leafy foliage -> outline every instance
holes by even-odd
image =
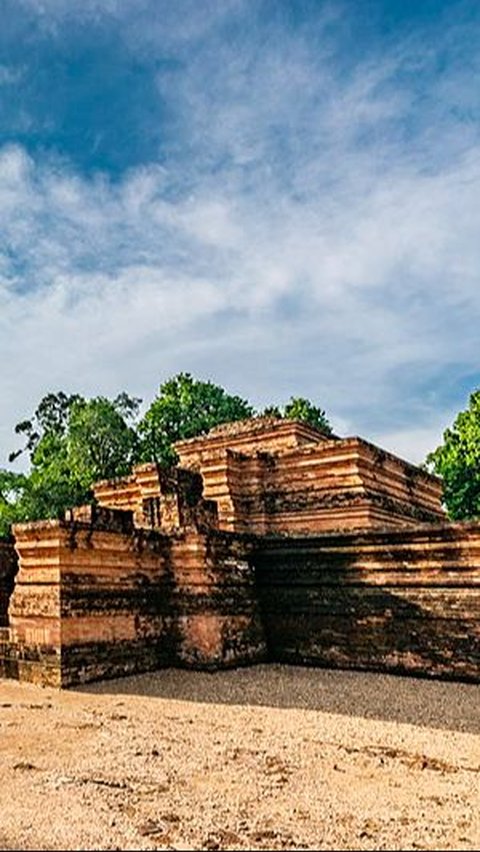
[[[324,411],[305,398],[301,397],[291,397],[288,403],[284,406],[283,410],[277,406],[270,406],[264,409],[263,414],[276,417],[303,421],[316,428],[328,435],[332,434],[332,429]]]
[[[210,382],[197,381],[188,373],[181,373],[161,385],[158,394],[138,426],[142,441],[142,457],[146,460],[152,459],[163,464],[173,464],[177,460],[172,445],[175,441],[203,434],[219,424],[248,418],[254,415],[254,410],[248,402],[237,396],[230,395],[221,387]]]
[[[86,490],[95,482],[101,479],[107,479],[127,474],[138,457],[139,442],[136,431],[127,421],[138,412],[139,400],[134,400],[124,395],[111,401],[101,396],[88,401],[78,400],[72,406],[68,423],[67,446],[67,458],[72,477]]]
[[[40,454],[45,451],[47,447],[42,447],[42,440],[47,444],[53,439],[64,437],[71,407],[77,401],[81,400],[81,396],[75,395],[68,396],[63,392],[47,394],[41,401],[34,414],[32,419],[22,421],[15,426],[15,433],[24,435],[26,440],[24,447],[10,454],[9,461],[13,461],[25,452],[29,455],[31,461],[35,462],[36,451],[40,446]]]
[[[126,421],[138,411],[139,401],[122,394],[113,401],[100,397],[87,401],[78,395],[68,396],[61,392],[44,397],[31,420],[22,421],[15,429],[16,433],[24,435],[26,440],[23,448],[10,455],[10,461],[25,452],[29,454],[31,467],[29,474],[20,474],[4,470],[0,472],[0,535],[7,533],[13,522],[61,516],[66,508],[91,500],[91,486],[97,480],[126,474],[137,459],[138,441],[135,429]]]
[[[470,396],[468,409],[458,414],[451,428],[446,429],[443,435],[443,444],[427,456],[426,464],[429,469],[442,477],[444,485],[444,499],[451,519],[464,519],[480,517],[480,389]]]
[[[283,416],[288,419],[301,420],[327,434],[332,434],[331,426],[323,410],[314,405],[307,399],[300,397],[292,397],[284,409]]]
[[[24,492],[27,479],[24,475],[5,470],[0,470],[0,536],[7,535],[10,529],[11,524],[26,519],[23,515],[23,511],[20,502]]]

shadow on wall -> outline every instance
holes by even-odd
[[[4,538],[0,540],[0,627],[6,627],[8,624],[8,610],[9,602],[14,586],[15,579],[18,569],[18,561],[14,546],[13,538]]]
[[[480,590],[475,568],[454,541],[455,531],[443,531],[444,541],[430,553],[414,539],[415,534],[398,532],[376,540],[375,535],[312,540],[266,541],[254,558],[262,617],[270,659],[284,663],[358,669],[480,682]]]
[[[108,694],[150,697],[154,699],[199,702],[217,705],[261,706],[285,709],[298,709],[398,723],[406,723],[422,727],[480,734],[480,687],[473,684],[435,681],[366,672],[340,671],[275,664],[261,664],[227,671],[205,672],[170,669],[77,687],[78,692],[98,695]],[[156,712],[152,703],[151,712]]]

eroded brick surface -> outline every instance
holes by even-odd
[[[265,632],[271,656],[278,661],[409,673],[480,680],[480,524],[449,524],[397,531],[371,531],[361,534],[326,535],[307,539],[264,539],[254,557]]]
[[[255,588],[254,569],[247,559],[244,544],[213,529],[208,532],[186,527],[170,534],[131,525],[131,513],[92,509],[89,523],[85,506],[65,520],[20,525],[15,528],[20,570],[10,604],[10,639],[17,652],[19,678],[41,681],[45,670],[49,684],[56,680],[63,685],[158,668],[163,665],[182,665],[206,668],[264,659],[266,651]]]
[[[17,559],[13,539],[0,539],[0,628],[7,626],[8,622],[8,607],[11,593],[13,589],[15,576],[18,569]]]
[[[207,436],[180,442],[176,446],[181,465],[201,472],[204,484],[204,496],[217,502],[220,526],[233,531],[303,534],[343,529],[361,529],[388,525],[407,526],[444,519],[441,503],[442,490],[439,479],[359,438],[330,438],[301,423],[265,419],[264,432],[261,427],[263,420],[259,419],[240,424],[230,424],[211,431]]]

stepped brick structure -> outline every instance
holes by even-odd
[[[419,521],[434,521],[443,517],[441,484],[438,479],[358,438],[330,438],[303,423],[263,419],[237,426],[231,424],[213,429],[206,438],[180,442],[176,446],[182,467],[200,471],[204,484],[204,496],[217,502],[220,526],[237,532],[274,533],[319,533],[335,529],[351,529],[384,526],[411,526]]]
[[[415,673],[480,681],[480,524],[447,524],[441,503],[440,480],[361,439],[328,436],[303,423],[270,417],[220,426],[204,436],[177,443],[178,467],[163,469],[154,464],[137,466],[129,477],[96,484],[93,505],[72,508],[63,519],[16,525],[13,540],[0,543],[0,675],[60,686],[169,666],[216,668],[268,660]]]
[[[260,418],[249,421],[217,427],[206,436],[176,443],[180,466],[176,477],[190,469],[200,474],[198,486],[206,499],[216,503],[219,527],[225,530],[260,534],[277,533],[318,533],[335,529],[350,529],[389,526],[412,526],[421,521],[430,522],[445,518],[441,503],[441,485],[438,479],[359,438],[331,438],[301,422]],[[151,464],[136,468],[131,477],[100,483],[94,489],[99,505],[131,510],[138,524],[151,520],[149,513],[159,511],[160,501],[165,511],[168,500],[164,485],[160,487],[156,465]],[[165,527],[166,519],[157,517],[157,525]],[[173,484],[169,493],[174,495],[177,487]]]

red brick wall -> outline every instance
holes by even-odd
[[[10,636],[18,661],[18,677],[36,682],[63,685],[153,669],[163,665],[182,665],[209,668],[262,659],[265,650],[252,568],[246,558],[244,544],[215,531],[201,532],[191,528],[168,535],[134,528],[131,513],[93,510],[89,524],[86,510],[80,511],[75,519],[19,525],[15,529],[20,568],[10,607]]]
[[[291,663],[403,672],[480,681],[480,524],[451,524],[304,537],[284,536],[253,537],[212,530],[182,529],[168,535],[134,528],[131,513],[96,511],[88,522],[88,512],[82,509],[77,519],[23,525],[16,528],[20,568],[10,606],[10,644],[4,628],[0,628],[0,656],[4,661],[3,673],[42,683],[62,685],[143,671],[164,665],[215,668],[266,659]]]
[[[176,444],[182,467],[166,471],[152,464],[138,466],[128,478],[98,483],[95,487],[95,496],[100,505],[132,511],[137,526],[159,526],[165,530],[172,527],[164,513],[170,501],[173,510],[175,501],[196,471],[203,482],[203,498],[216,502],[219,526],[225,530],[261,534],[272,532],[302,534],[333,530],[391,526],[404,527],[445,518],[441,505],[442,488],[438,479],[359,438],[328,438],[306,424],[262,418],[238,424],[227,424],[202,437]],[[177,506],[177,525],[188,523],[187,500]],[[149,517],[145,507],[161,499],[164,515]]]
[[[261,453],[246,455],[227,449],[203,450],[200,469],[204,484],[204,497],[217,502],[220,527],[234,531],[262,534],[272,532],[300,534],[333,530],[391,526],[416,526],[420,521],[428,522],[445,517],[441,505],[441,485],[437,479],[359,439],[355,438],[304,445],[275,454]]]
[[[363,533],[338,535],[332,534],[309,538],[263,539],[254,558],[264,625],[270,657],[278,661],[461,678],[480,681],[480,524],[445,524],[398,531],[371,531]]]
[[[13,540],[8,539],[0,540],[0,627],[4,627],[8,625],[8,606],[11,593],[13,589],[14,579],[17,569],[17,558],[14,546]]]

